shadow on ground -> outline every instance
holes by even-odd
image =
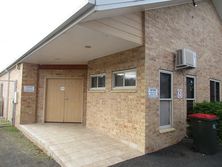
[[[185,140],[178,144],[162,150],[161,151],[149,154],[129,160],[112,166],[115,167],[222,167],[222,146],[219,147],[219,150],[217,154],[213,155],[205,155],[192,151],[192,141],[190,140]]]
[[[45,154],[32,143],[27,139],[25,138],[21,132],[20,132],[15,128],[11,126],[6,122],[0,121],[0,167],[59,167],[59,165],[52,159]]]

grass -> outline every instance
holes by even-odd
[[[10,123],[9,122],[5,120],[0,118],[0,126],[6,125],[10,125]]]
[[[41,160],[52,159],[49,157],[41,150],[36,146],[29,140],[15,127],[10,124],[11,123],[2,119],[0,119],[0,133],[4,133],[4,136],[7,136],[7,140],[11,141],[10,142],[15,144],[17,148],[19,148],[23,152],[27,154],[33,158],[37,158]]]

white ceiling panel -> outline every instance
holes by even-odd
[[[24,60],[24,62],[39,64],[87,64],[88,61],[101,57],[115,53],[132,48],[139,46],[138,44],[131,42],[112,36],[106,35],[106,34],[89,29],[82,26],[76,26],[71,29],[64,34],[58,38],[39,49]],[[86,48],[90,46],[92,48]]]

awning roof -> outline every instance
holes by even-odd
[[[76,26],[72,28],[61,36],[57,38],[33,53],[29,56],[23,59],[23,62],[29,63],[40,64],[87,64],[88,61],[101,57],[132,48],[139,46],[138,44],[119,38],[96,31],[80,25],[76,25]]]

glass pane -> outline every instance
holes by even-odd
[[[220,99],[220,83],[218,82],[216,82],[216,91],[215,89],[216,95],[216,101],[218,101],[219,103]]]
[[[210,81],[210,101],[213,102],[215,101],[215,86],[214,81]]]
[[[134,71],[130,72],[126,72],[125,75],[125,86],[136,86],[136,72]]]
[[[192,113],[194,101],[192,100],[187,100],[187,114],[188,114]]]
[[[194,98],[194,86],[195,82],[194,84],[194,78],[191,78],[187,77],[187,98]]]
[[[98,79],[98,86],[99,88],[104,87],[105,87],[105,75],[103,76],[99,76]]]
[[[160,74],[160,98],[171,98],[171,74],[161,73]]]
[[[97,77],[91,77],[91,88],[97,88]]]
[[[160,126],[164,126],[172,124],[171,123],[171,101],[160,101]]]
[[[115,83],[114,84],[115,87],[122,87],[123,85],[124,73],[116,73],[118,74],[114,74]]]

